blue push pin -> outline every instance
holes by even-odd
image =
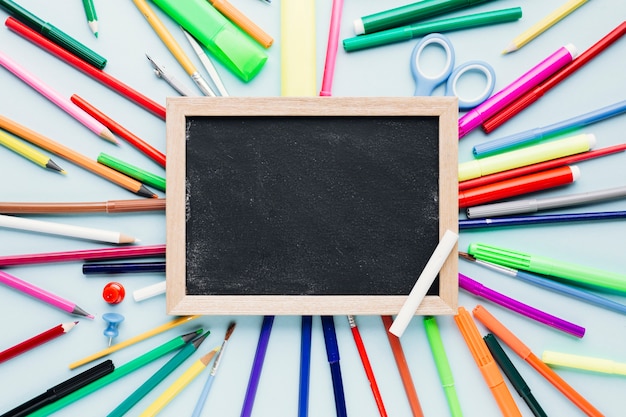
[[[111,346],[112,339],[119,335],[118,326],[124,319],[124,316],[120,314],[116,313],[106,313],[101,316],[107,323],[107,328],[104,330],[103,334],[109,338],[108,346]]]

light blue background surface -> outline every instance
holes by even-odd
[[[107,346],[101,315],[114,310],[127,318],[120,326],[119,342],[168,321],[162,296],[135,304],[131,292],[164,279],[158,274],[111,278],[82,276],[80,262],[10,268],[9,272],[72,300],[97,317],[92,321],[82,319],[72,333],[0,365],[0,412],[6,411],[74,375],[67,365]],[[518,22],[449,33],[460,63],[474,58],[489,61],[497,71],[496,92],[561,46],[571,42],[582,52],[626,19],[626,3],[622,0],[591,1],[514,54],[500,55],[514,37],[565,1],[489,1],[472,12],[522,6],[524,15]],[[106,71],[158,102],[176,93],[163,81],[155,77],[144,54],[148,53],[194,90],[195,87],[130,0],[94,0],[100,21],[100,37],[94,38],[86,23],[81,2],[22,0],[18,3],[54,24],[109,59]],[[584,339],[577,339],[484,302],[488,308],[538,355],[545,349],[597,356],[626,362],[626,317],[545,291],[460,261],[459,271],[513,297],[588,328]],[[623,273],[624,223],[617,221],[462,232],[458,246],[463,251],[474,240]],[[620,40],[491,136],[495,138],[566,119],[626,98],[625,59],[626,39]],[[205,415],[239,416],[258,339],[261,317],[205,317],[109,356],[119,366],[179,334],[202,326],[213,331],[194,359],[220,344],[230,320],[238,322],[205,408]],[[139,136],[165,151],[165,123],[156,117],[4,28],[0,29],[0,49],[65,95],[79,94]],[[117,147],[102,140],[5,70],[0,68],[0,113],[94,158],[103,151],[163,176],[165,171],[125,142]],[[67,177],[48,172],[0,147],[0,198],[4,201],[100,201],[133,198],[132,194],[56,156],[52,159],[67,169]],[[416,40],[408,42],[347,54],[340,47],[332,93],[337,96],[410,96],[414,88],[408,61]],[[254,416],[289,416],[297,413],[300,317],[276,317],[253,412]],[[465,415],[486,417],[501,415],[451,316],[438,319]],[[268,5],[258,0],[232,0],[233,4],[276,38],[263,71],[247,85],[217,66],[232,96],[280,96],[280,1]],[[0,288],[0,348],[6,348],[53,326],[76,318],[7,288]],[[408,416],[410,411],[379,316],[356,317],[389,415]],[[401,339],[425,416],[446,416],[448,410],[419,316],[413,320]],[[378,415],[346,318],[336,317],[348,414],[362,417]],[[143,213],[112,215],[41,216],[45,219],[116,230],[138,237],[143,245],[165,242],[165,215]],[[563,369],[558,373],[607,416],[622,416],[625,378]],[[96,416],[105,415],[167,361],[166,357],[59,412],[59,416]],[[318,317],[314,322],[310,400],[310,416],[329,416],[335,413],[331,379]],[[581,177],[576,183],[542,195],[574,193],[624,185],[625,154],[580,163]],[[4,230],[0,232],[0,255],[92,248],[104,245],[64,238]],[[549,416],[582,416],[579,410],[507,348],[508,352]],[[343,11],[341,39],[352,36],[352,20],[408,1],[347,0]],[[625,117],[619,116],[584,129],[597,136],[598,148],[624,142]],[[202,374],[162,412],[162,416],[189,416],[208,374]],[[321,84],[331,6],[330,0],[317,2],[318,91]],[[113,278],[123,282],[128,292],[125,302],[109,307],[101,298],[102,287]],[[488,138],[478,129],[460,141],[459,160],[470,160],[472,146]],[[130,415],[136,415],[189,365],[188,361],[137,406]],[[200,65],[179,28],[158,12],[195,64]],[[622,200],[569,211],[625,210]],[[480,300],[461,292],[459,304],[472,309]],[[524,416],[532,415],[524,403],[513,393]]]

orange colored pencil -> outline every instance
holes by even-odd
[[[39,147],[44,149],[80,166],[89,171],[143,197],[157,198],[157,195],[152,192],[141,183],[123,174],[97,162],[71,149],[17,123],[0,114],[0,128],[4,129]]]
[[[528,363],[588,416],[599,417],[604,415],[592,405],[554,371],[543,362],[518,338],[481,305],[477,305],[473,311],[473,316],[484,325],[495,335],[506,344],[518,355]]]
[[[414,417],[423,417],[423,413],[417,394],[399,338],[388,331],[393,323],[393,320],[391,316],[381,316],[387,335],[398,369],[411,409]]]

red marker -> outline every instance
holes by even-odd
[[[578,167],[574,166],[565,166],[557,168],[490,184],[466,190],[459,193],[459,208],[469,207],[494,201],[564,185],[574,182],[580,175],[580,171]]]
[[[521,96],[509,105],[483,123],[482,128],[486,133],[490,133],[511,118],[536,101],[551,89],[594,58],[626,33],[626,20],[601,39],[547,79],[532,89]]]

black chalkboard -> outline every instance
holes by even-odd
[[[185,114],[184,141],[173,146],[184,146],[184,184],[169,184],[168,189],[184,186],[184,224],[175,222],[173,233],[184,233],[184,297],[225,297],[245,300],[249,297],[298,297],[315,302],[321,297],[402,297],[408,294],[436,246],[442,229],[440,212],[442,191],[440,179],[442,170],[440,152],[457,152],[440,146],[441,132],[440,116],[401,114],[345,114],[341,112],[328,114],[253,114],[249,109],[232,115],[230,104],[222,114]],[[437,279],[428,294],[439,298],[441,283]],[[332,104],[338,99],[319,98],[305,103]],[[272,301],[262,313],[275,314]],[[170,170],[170,144],[168,136],[168,174]]]

